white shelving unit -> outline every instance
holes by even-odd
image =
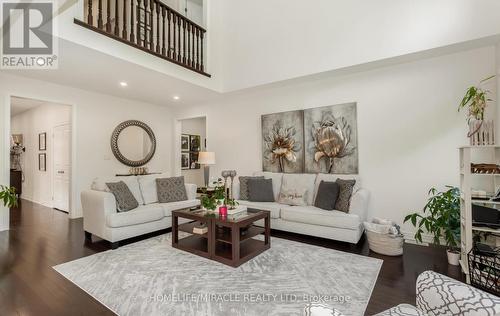
[[[500,146],[487,145],[489,146],[464,146],[459,148],[460,158],[460,180],[461,202],[460,210],[461,214],[461,256],[460,263],[462,270],[467,275],[467,283],[470,283],[468,267],[467,255],[473,247],[473,236],[474,232],[485,232],[500,233],[500,229],[498,230],[485,227],[474,227],[472,224],[472,204],[481,204],[495,207],[500,206],[500,202],[494,202],[486,200],[482,200],[472,199],[472,189],[482,189],[493,195],[500,185],[500,174],[476,174],[471,172],[471,163],[489,163],[500,164]]]

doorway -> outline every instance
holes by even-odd
[[[204,186],[204,174],[200,164],[197,164],[199,152],[206,150],[206,117],[196,117],[187,119],[179,120],[181,133],[180,138],[180,165],[181,169],[180,173],[184,178],[186,183],[192,183],[198,185],[198,187]]]
[[[11,185],[15,187],[21,199],[69,213],[70,209],[71,179],[72,106],[47,101],[12,96],[11,101],[11,163],[10,167]]]

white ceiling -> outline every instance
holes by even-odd
[[[217,92],[189,83],[167,75],[117,58],[65,40],[59,40],[59,66],[57,70],[42,70],[25,71],[15,70],[5,71],[13,74],[74,87],[124,98],[137,100],[154,104],[176,107],[198,104],[221,95]],[[122,80],[128,83],[127,87],[120,87]],[[175,101],[172,96],[180,96],[179,100]]]
[[[11,100],[11,117],[18,115],[33,108],[37,107],[46,103],[48,103],[46,101],[24,98],[16,97],[12,97]]]

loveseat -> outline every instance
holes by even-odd
[[[370,195],[368,190],[361,188],[360,180],[357,176],[345,175],[319,174],[294,174],[263,172],[256,172],[252,176],[262,176],[267,179],[272,179],[273,194],[275,198],[275,202],[253,202],[240,199],[240,187],[239,182],[235,182],[233,189],[233,195],[240,205],[270,211],[271,213],[271,228],[279,230],[314,236],[357,244],[364,232],[363,222],[367,219],[368,204]],[[349,212],[347,213],[335,210],[324,210],[314,206],[314,201],[321,181],[334,182],[337,178],[346,179],[355,179],[356,181],[350,201]],[[307,186],[310,193],[306,206],[293,206],[277,203],[278,199],[284,177],[293,178],[289,183],[300,181],[301,186]]]
[[[156,184],[156,178],[167,178],[168,174],[158,174],[156,175],[134,176],[102,178],[96,178],[91,185],[91,189],[81,192],[81,198],[83,211],[84,229],[87,239],[94,235],[111,242],[113,248],[118,247],[118,242],[125,239],[164,229],[170,228],[172,224],[171,211],[188,208],[201,205],[196,196],[197,185],[193,184],[185,184],[188,200],[168,203],[158,203]],[[140,205],[136,208],[126,212],[117,212],[117,208],[115,196],[109,192],[106,183],[124,181]]]

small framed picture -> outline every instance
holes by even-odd
[[[44,153],[40,153],[39,156],[39,171],[44,171],[45,173],[46,169],[46,154]]]
[[[198,159],[199,153],[197,152],[191,152],[190,155],[190,169],[200,169],[200,164],[198,164]]]
[[[46,132],[42,132],[44,133],[39,133],[39,150],[44,151],[47,149],[46,144]]]
[[[181,137],[181,150],[184,151],[189,151],[190,146],[189,145],[189,135],[185,134],[182,134]]]
[[[193,152],[197,152],[201,151],[201,136],[199,135],[190,135],[190,151]]]
[[[190,153],[181,153],[181,169],[183,170],[190,169]]]

